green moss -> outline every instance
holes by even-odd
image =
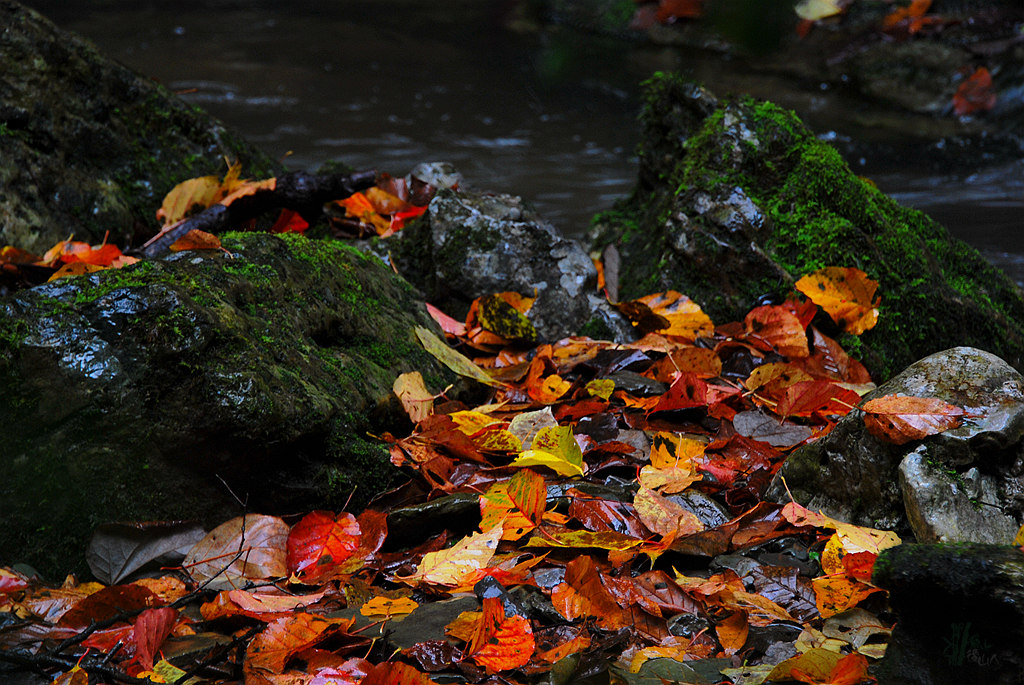
[[[618,242],[623,259],[621,292],[624,300],[668,287],[683,291],[701,304],[716,322],[741,319],[760,295],[787,296],[798,277],[825,266],[856,266],[881,283],[882,313],[878,326],[851,347],[881,379],[918,358],[942,348],[965,343],[993,351],[1020,369],[1024,366],[1024,301],[1018,288],[971,249],[923,214],[900,206],[851,172],[837,151],[814,136],[793,113],[771,103],[745,98],[721,104],[677,75],[659,74],[646,83],[640,180],[633,195],[595,219],[596,245]],[[763,221],[730,228],[730,216],[707,215],[702,207],[737,206],[723,200],[744,197],[763,213]]]

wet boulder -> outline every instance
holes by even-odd
[[[184,179],[225,171],[224,158],[241,161],[244,175],[273,176],[281,167],[201,110],[188,105],[160,85],[101,55],[90,42],[59,29],[37,12],[10,0],[0,1],[0,64],[0,165],[0,242],[40,254],[72,233],[80,240],[99,244],[109,230],[109,241],[123,246],[138,235],[147,237],[158,229],[154,215],[167,191]]]
[[[621,254],[620,292],[623,299],[672,288],[686,294],[699,303],[716,323],[738,320],[758,302],[786,297],[801,276],[824,266],[858,267],[880,283],[881,314],[878,326],[857,338],[843,334],[826,318],[818,322],[882,380],[927,354],[958,345],[970,345],[996,353],[1016,368],[1024,369],[1024,298],[1019,287],[969,247],[921,212],[900,206],[867,181],[854,175],[836,150],[814,136],[793,113],[767,102],[746,98],[721,101],[706,90],[675,75],[660,74],[647,81],[638,182],[632,195],[596,219],[591,239],[597,248],[614,243]]]
[[[0,559],[30,562],[45,571],[84,566],[83,550],[93,528],[105,522],[191,519],[214,525],[247,511],[294,513],[320,508],[340,510],[354,491],[353,508],[387,487],[395,475],[385,445],[367,433],[407,429],[407,420],[391,390],[395,377],[405,371],[420,370],[429,388],[437,393],[456,379],[421,346],[413,329],[426,325],[439,333],[411,286],[375,258],[333,241],[251,233],[227,235],[222,242],[228,251],[187,251],[121,268],[61,280],[0,298],[0,413],[6,434],[0,445]]]
[[[882,441],[866,429],[861,409],[846,415],[825,438],[797,450],[787,459],[766,495],[780,502],[789,500],[789,492],[800,504],[849,522],[911,534],[920,542],[966,542],[1010,544],[1024,520],[1024,377],[998,357],[974,348],[958,347],[923,358],[868,395],[866,399],[894,394],[938,398],[965,409],[967,417],[959,427],[900,446]]]
[[[977,544],[904,544],[883,551],[874,565],[873,583],[887,590],[897,619],[885,656],[875,672],[880,682],[892,685],[958,685],[962,683],[983,683],[995,685],[1013,685],[1021,682],[1024,664],[1024,555],[1018,547]]]
[[[585,334],[614,339],[631,338],[631,327],[599,297],[596,289],[597,275],[593,262],[577,241],[561,236],[519,197],[483,192],[442,190],[434,197],[424,218],[404,230],[385,245],[399,272],[424,292],[428,301],[457,318],[465,315],[473,298],[511,290],[536,299],[527,316],[543,340],[554,341],[570,335]]]

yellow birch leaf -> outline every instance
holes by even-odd
[[[498,420],[486,414],[478,412],[465,410],[452,413],[448,415],[456,425],[459,430],[466,435],[471,436],[491,425],[500,423]]]
[[[867,277],[866,273],[856,268],[842,267],[827,267],[804,276],[798,280],[795,287],[823,310],[847,333],[858,335],[874,327],[877,322],[880,298],[875,295],[879,283]]]
[[[408,614],[418,607],[418,603],[411,599],[406,597],[392,598],[381,596],[377,596],[363,604],[360,608],[361,615],[372,618],[385,618],[395,616],[403,616]]]
[[[603,400],[608,400],[615,388],[615,384],[613,380],[609,379],[596,379],[587,383],[585,388],[589,395],[596,397]]]
[[[416,572],[408,576],[395,576],[397,580],[412,585],[423,583],[448,586],[459,586],[466,577],[487,566],[493,557],[502,533],[501,527],[497,527],[484,533],[476,533],[460,541],[450,548],[425,554]]]

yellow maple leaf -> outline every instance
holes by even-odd
[[[868,277],[866,273],[858,269],[849,267],[827,267],[804,276],[796,282],[796,288],[822,309],[847,333],[858,335],[874,327],[877,322],[880,298],[875,295],[879,283]]]

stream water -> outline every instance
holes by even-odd
[[[28,2],[63,27],[81,33],[119,61],[158,80],[228,123],[293,168],[314,169],[329,159],[401,175],[422,161],[450,161],[464,174],[466,185],[522,195],[564,234],[580,236],[592,215],[629,192],[635,177],[637,83],[665,62],[664,50],[558,32],[512,31],[501,15],[510,3],[503,0],[450,0],[443,4],[418,0],[366,0],[277,2],[118,0],[37,0]],[[868,175],[899,202],[925,210],[1024,285],[1024,160],[962,172],[938,171],[911,157],[872,156],[870,144],[848,160],[857,173]],[[829,113],[848,105],[824,90],[810,96],[741,72],[731,61],[711,56],[675,56],[673,62],[718,92],[749,91],[793,108],[822,135],[847,143],[872,133],[840,130]]]

